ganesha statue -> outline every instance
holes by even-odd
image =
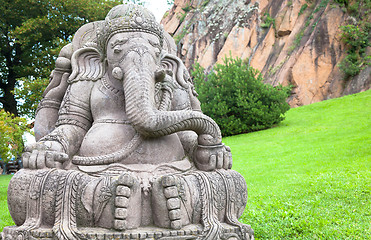
[[[22,157],[24,168],[12,177],[8,190],[8,207],[16,226],[5,227],[1,234],[3,239],[160,239],[164,240],[175,239],[254,239],[251,227],[238,221],[245,208],[247,200],[247,187],[244,178],[235,171],[231,170],[232,162],[231,149],[223,144],[219,127],[211,118],[203,114],[190,76],[181,60],[175,56],[176,48],[174,41],[155,20],[154,15],[140,5],[124,4],[113,7],[104,20],[83,25],[76,33],[72,42],[61,50],[47,88],[37,110],[35,124],[36,144],[27,147]]]

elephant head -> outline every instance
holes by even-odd
[[[144,137],[158,137],[186,130],[194,130],[199,136],[199,145],[216,145],[221,144],[221,136],[220,129],[214,121],[199,111],[188,110],[174,111],[164,111],[157,108],[155,102],[155,83],[174,76],[166,75],[166,70],[161,63],[162,57],[167,55],[162,54],[163,34],[163,29],[155,20],[154,15],[141,6],[127,4],[117,6],[110,11],[101,27],[97,32],[97,48],[89,47],[78,50],[72,58],[73,73],[71,75],[70,81],[91,79],[96,80],[103,76],[120,81],[125,97],[126,113],[134,128]]]

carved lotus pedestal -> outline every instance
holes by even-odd
[[[253,232],[250,227],[239,222],[237,218],[242,214],[246,204],[247,194],[245,181],[240,174],[232,170],[218,170],[210,172],[190,171],[157,177],[155,172],[140,172],[147,175],[141,178],[134,177],[132,173],[127,173],[116,176],[108,176],[94,177],[78,171],[50,169],[37,171],[23,170],[19,171],[11,180],[8,191],[9,209],[15,222],[18,226],[5,227],[2,235],[3,239],[67,239],[163,239],[231,239],[248,240],[253,239]],[[153,176],[149,182],[147,176]]]

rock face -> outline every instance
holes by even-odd
[[[240,0],[212,0],[208,1],[196,0],[189,0],[185,1],[175,0],[173,7],[162,20],[164,27],[177,41],[178,50],[177,54],[185,63],[189,70],[196,61],[207,70],[210,71],[215,63],[222,63],[225,56],[239,57],[245,59],[249,59],[251,66],[261,71],[267,83],[274,85],[280,84],[293,86],[292,95],[289,99],[289,104],[293,107],[309,104],[320,101],[366,90],[370,88],[370,66],[361,71],[359,75],[351,79],[345,80],[344,75],[337,66],[346,54],[346,48],[340,40],[340,26],[348,24],[350,17],[338,5],[325,0],[310,1],[300,0],[289,1],[285,0],[266,1]]]

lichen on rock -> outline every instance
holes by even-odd
[[[269,1],[265,0],[210,0],[206,1],[198,0],[175,1],[167,17],[162,20],[165,29],[177,39],[178,55],[185,63],[189,70],[196,61],[209,72],[216,63],[221,63],[225,56],[239,57],[245,59],[249,59],[251,66],[262,72],[266,82],[275,85],[281,84],[294,86],[293,93],[289,100],[290,106],[295,107],[366,90],[370,88],[371,76],[364,73],[369,72],[370,66],[366,66],[359,75],[363,76],[346,80],[338,65],[346,55],[346,47],[340,38],[341,33],[340,26],[348,24],[350,15],[337,4],[326,0],[311,1],[299,0],[290,1],[286,0]],[[192,10],[186,14],[183,22],[179,22],[176,16],[182,13],[183,6],[192,6]],[[267,15],[272,23],[267,22]]]

